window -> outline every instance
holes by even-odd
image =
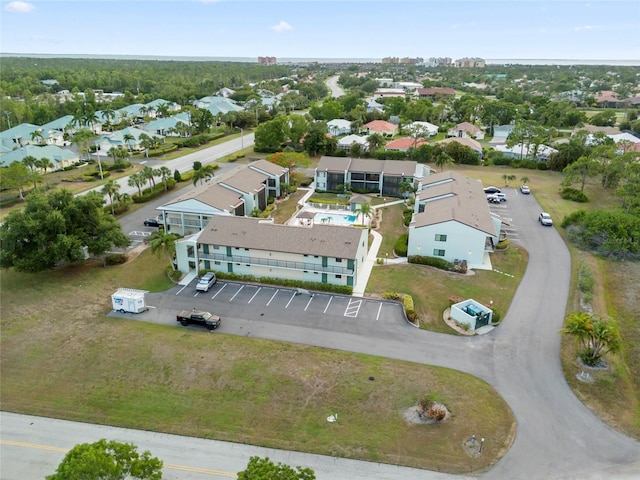
[[[335,277],[337,279],[341,279],[342,277],[342,275],[336,274]]]
[[[216,265],[220,265],[221,264],[220,261],[214,261],[215,266]]]
[[[445,250],[439,249],[435,249],[434,248],[433,253],[434,256],[443,257],[445,256]]]
[[[342,259],[340,258],[335,258],[335,261],[339,263],[343,262],[342,261]]]
[[[243,250],[248,251],[249,251],[249,248],[246,248]]]
[[[441,234],[436,234],[435,237],[435,241],[447,242],[447,235]]]

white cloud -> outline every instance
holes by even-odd
[[[578,26],[574,27],[574,31],[578,32],[579,31],[588,31],[600,29],[602,27],[595,25],[586,25],[582,26]]]
[[[4,10],[8,12],[15,13],[27,13],[31,11],[35,8],[32,4],[26,2],[18,1],[13,1],[6,5]]]
[[[274,31],[279,32],[293,30],[293,27],[288,23],[284,21],[281,21],[280,23],[270,28]]]

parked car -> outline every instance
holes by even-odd
[[[493,193],[495,194],[487,195],[487,200],[491,203],[497,203],[506,202],[507,200],[506,195],[502,193]]]
[[[548,213],[545,212],[541,212],[539,216],[539,222],[544,226],[551,226],[553,225],[553,221],[551,217]]]
[[[484,188],[484,192],[487,194],[501,193],[501,190],[498,188],[494,186],[491,186]]]
[[[157,219],[153,218],[151,218],[144,220],[144,226],[159,227],[160,225],[160,224]]]
[[[206,292],[216,283],[217,279],[215,273],[211,272],[207,272],[204,276],[201,277],[196,285],[196,291],[202,291]]]
[[[521,193],[524,194],[530,194],[530,188],[526,185],[522,185],[520,188]]]

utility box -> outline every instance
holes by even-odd
[[[140,313],[148,310],[145,301],[145,295],[147,291],[123,288],[120,288],[111,296],[112,300],[112,307],[114,311],[118,311],[121,313]]]

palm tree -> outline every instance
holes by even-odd
[[[417,189],[414,185],[412,181],[407,179],[400,183],[399,188],[400,192],[402,193],[404,198],[406,198],[406,194],[409,193],[415,193]]]
[[[373,210],[370,203],[366,202],[365,202],[358,205],[354,212],[358,215],[362,215],[362,224],[364,227],[365,223],[364,221],[365,217],[370,218],[373,212]]]
[[[443,170],[445,165],[449,165],[454,163],[454,162],[451,156],[450,156],[445,152],[441,152],[436,156],[435,161],[435,165],[440,167],[441,169],[441,173]]]
[[[164,183],[165,193],[168,189],[168,185],[167,183],[168,179],[172,177],[172,173],[170,169],[166,166],[162,166],[158,171],[158,176],[160,176],[162,181]]]
[[[175,254],[175,242],[178,237],[176,234],[168,233],[161,229],[152,234],[150,238],[150,244],[152,253],[156,254],[160,258],[162,254],[165,254],[172,267]]]
[[[45,157],[43,157],[36,161],[36,166],[41,170],[45,180],[48,189],[49,186],[48,181],[46,175],[48,171],[49,170],[54,168],[54,166],[53,162],[49,159]]]
[[[31,133],[31,140],[36,142],[38,145],[42,144],[43,137],[42,133],[42,129],[37,129]]]
[[[132,155],[132,152],[131,141],[135,141],[135,137],[131,134],[129,133],[127,133],[123,135],[123,140],[128,147],[129,150],[129,154]]]
[[[140,173],[134,173],[129,176],[128,182],[128,186],[132,187],[136,187],[138,190],[138,196],[142,197],[142,192],[141,190],[142,186],[147,182],[141,177]]]
[[[509,174],[504,174],[503,173],[502,178],[504,181],[504,185],[507,186],[508,184],[508,182]]]
[[[155,188],[155,175],[156,171],[149,166],[145,166],[140,173],[140,174],[144,179],[145,181],[149,181],[150,185],[154,188]]]
[[[101,193],[108,196],[110,201],[112,215],[116,216],[115,215],[114,202],[114,197],[117,197],[121,185],[113,180],[109,180],[102,188]]]
[[[146,134],[140,134],[139,138],[139,142],[142,147],[145,148],[145,155],[147,159],[149,155],[149,149],[154,147],[153,146],[153,142],[150,136]]]
[[[194,170],[193,177],[193,185],[195,186],[199,180],[202,184],[206,178],[207,181],[214,176],[214,170],[211,165],[203,166],[199,169]]]
[[[524,185],[528,182],[530,181],[529,177],[526,176],[522,176],[520,180],[521,180],[522,184]]]

